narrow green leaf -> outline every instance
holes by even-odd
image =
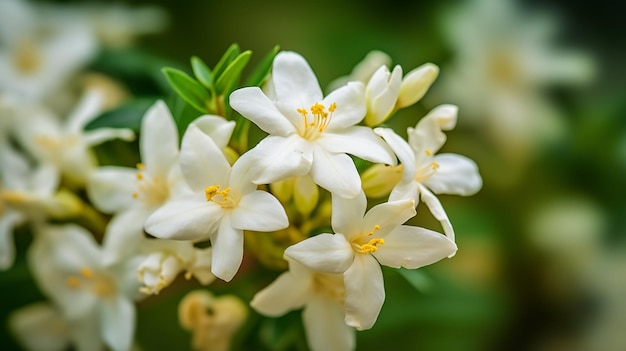
[[[209,92],[199,83],[182,71],[172,68],[167,67],[162,69],[162,71],[171,86],[182,98],[199,111],[205,113],[209,113],[206,105],[210,98]]]
[[[271,69],[274,57],[275,57],[279,50],[279,46],[277,45],[269,52],[265,55],[259,64],[255,67],[253,71],[245,82],[245,86],[261,86],[264,82],[268,75]]]
[[[400,268],[396,271],[398,271],[402,277],[406,279],[407,282],[417,290],[421,292],[427,291],[432,287],[432,283],[429,277],[419,270],[413,269]]]
[[[157,99],[147,98],[143,99],[135,99],[116,108],[105,112],[85,126],[85,130],[90,130],[107,127],[112,128],[130,128],[135,131],[139,131],[143,116],[150,106],[152,106]]]
[[[206,88],[210,90],[213,88],[211,78],[212,80],[212,74],[210,69],[199,57],[193,56],[191,59],[191,63],[194,74],[197,80]]]
[[[222,95],[226,95],[238,82],[241,76],[242,71],[246,66],[250,59],[252,52],[248,50],[242,53],[235,58],[228,66],[220,76],[217,76],[217,80],[215,84],[215,89],[217,94]]]
[[[220,75],[221,76],[227,67],[241,52],[241,51],[237,43],[233,43],[226,51],[222,57],[215,66],[213,70],[213,79],[217,79]]]

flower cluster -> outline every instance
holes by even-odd
[[[356,331],[372,328],[385,300],[382,266],[416,269],[456,254],[453,228],[436,194],[472,195],[483,185],[475,163],[462,155],[436,154],[456,123],[457,108],[448,104],[436,108],[407,130],[408,140],[382,124],[398,110],[421,100],[438,73],[436,65],[426,64],[403,76],[400,65],[391,70],[372,55],[358,67],[378,67],[342,79],[330,93],[324,94],[309,64],[299,53],[272,51],[253,82],[242,87],[237,83],[250,55],[233,46],[212,70],[196,57],[191,61],[196,79],[174,69],[163,70],[173,88],[194,111],[185,123],[162,99],[153,103],[140,120],[138,162],[133,168],[120,164],[102,165],[91,147],[109,139],[133,140],[135,132],[125,128],[84,128],[104,111],[106,93],[88,88],[65,119],[58,118],[40,97],[3,90],[0,96],[1,121],[0,130],[0,267],[7,271],[14,263],[13,228],[26,222],[35,237],[27,252],[27,262],[39,287],[53,304],[27,309],[12,323],[18,335],[26,328],[47,331],[39,333],[61,347],[71,342],[78,350],[129,350],[133,343],[136,316],[135,301],[156,295],[173,283],[180,273],[205,285],[217,279],[229,283],[241,269],[245,247],[268,269],[285,271],[272,283],[256,293],[250,304],[255,311],[268,316],[280,316],[291,310],[304,308],[303,318],[308,344],[312,350],[354,350]],[[249,313],[236,297],[218,299],[196,292],[181,303],[180,317],[183,327],[194,332],[193,348],[205,350],[228,349],[231,337]],[[414,217],[420,199],[440,223],[444,233],[406,224]],[[63,326],[55,333],[24,315],[34,315]],[[260,141],[249,148],[253,127]]]

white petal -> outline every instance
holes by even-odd
[[[415,128],[408,128],[408,141],[414,151],[419,154],[427,150],[434,155],[443,145],[447,138],[443,131],[451,130],[455,127],[457,119],[458,107],[453,105],[441,105],[431,110],[431,111],[419,121]]]
[[[307,109],[316,102],[321,102],[323,98],[322,92],[317,79],[307,61],[300,55],[294,52],[281,52],[275,58],[273,64],[272,79],[278,105],[283,114],[292,119],[292,125],[302,117],[295,111],[299,108],[303,108]]]
[[[323,101],[324,106],[329,107],[336,102],[336,109],[333,113],[328,126],[327,131],[338,131],[357,124],[365,117],[366,111],[365,89],[363,84],[359,82],[351,82],[344,86],[339,88],[328,95]]]
[[[355,198],[345,198],[335,195],[332,196],[332,206],[331,225],[335,233],[342,233],[346,238],[350,238],[354,235],[360,234],[362,227],[363,218],[365,214],[367,204],[367,200],[364,193],[360,192]]]
[[[87,146],[93,146],[98,145],[106,141],[116,139],[120,139],[126,141],[133,141],[135,138],[135,133],[131,129],[121,128],[101,128],[87,131],[84,134],[84,141]]]
[[[390,128],[375,128],[374,132],[384,138],[402,164],[404,165],[403,172],[403,180],[411,180],[415,178],[416,168],[416,156],[410,145]]]
[[[140,152],[142,161],[146,167],[146,171],[152,176],[165,178],[177,160],[179,151],[178,131],[168,108],[163,101],[159,100],[152,106],[148,110],[142,119],[140,141]]]
[[[24,347],[26,350],[47,351],[59,351],[68,350],[70,342],[68,328],[67,324],[60,312],[49,303],[37,302],[25,306],[11,312],[7,320],[9,329]]]
[[[344,312],[340,305],[335,301],[319,296],[313,296],[308,302],[304,310],[302,315],[308,344],[312,351],[326,351],[330,350],[337,351],[350,351],[355,349],[356,339],[356,335],[355,330],[344,322]]]
[[[205,188],[212,185],[218,185],[225,186],[228,182],[231,167],[222,152],[208,135],[204,134],[196,125],[190,124],[184,136],[182,142],[180,157],[180,166],[185,179],[191,188],[195,191],[204,191]]]
[[[141,240],[144,236],[144,223],[151,213],[142,207],[135,207],[115,215],[108,224],[105,233],[103,241],[103,265],[109,265],[129,257],[137,252]]]
[[[121,167],[108,166],[99,168],[93,171],[87,183],[87,192],[90,199],[98,209],[106,213],[115,213],[128,208],[136,204],[137,200],[133,198],[133,193],[138,192],[136,175],[137,171],[133,169]]]
[[[258,175],[258,170],[254,168],[257,167],[256,160],[254,154],[246,152],[236,160],[232,167],[229,179],[228,186],[232,189],[236,189],[237,192],[243,196],[256,190],[258,185],[252,182]]]
[[[102,350],[104,347],[102,337],[99,329],[100,327],[100,315],[93,313],[89,315],[79,319],[78,320],[68,321],[69,327],[68,327],[72,342],[76,348],[76,350]]]
[[[382,163],[392,165],[396,165],[396,158],[391,148],[368,127],[358,126],[343,129],[340,133],[335,133],[328,131],[321,135],[317,142],[327,150],[334,153],[347,153],[375,163]]]
[[[211,137],[218,147],[221,149],[227,146],[228,144],[236,124],[234,121],[227,121],[224,117],[215,115],[203,115],[194,120],[191,124],[195,125],[206,134]]]
[[[413,199],[417,208],[420,199],[419,195],[419,191],[420,183],[412,179],[407,180],[409,181],[402,181],[395,186],[390,194],[388,201],[395,201],[409,199]]]
[[[59,180],[60,175],[57,169],[53,165],[49,164],[38,164],[31,172],[31,185],[29,189],[32,190],[33,193],[42,198],[51,197],[57,189],[59,185]]]
[[[310,144],[297,135],[294,134],[287,138],[276,136],[269,136],[265,138],[250,151],[258,166],[254,172],[258,175],[253,181],[258,184],[267,184],[294,176],[299,176],[307,174],[311,168],[312,160],[312,148]]]
[[[411,198],[406,200],[402,200],[383,203],[375,206],[369,210],[363,219],[363,225],[362,232],[374,231],[373,237],[385,237],[416,214],[414,202]],[[373,229],[376,225],[379,229]]]
[[[179,198],[168,202],[148,217],[145,223],[145,230],[150,234],[159,238],[165,239],[186,240],[198,240],[208,238],[210,234],[217,229],[217,223],[223,215],[223,211],[220,206],[211,202],[207,202],[203,195],[195,194],[194,195]]]
[[[404,108],[412,105],[421,99],[426,93],[431,85],[437,77],[440,69],[435,65],[431,63],[427,63],[422,65],[407,73],[402,82],[398,96],[397,105],[398,108]]]
[[[351,264],[354,256],[354,252],[350,244],[342,234],[320,234],[311,237],[289,247],[285,251],[285,255],[314,270],[327,273],[343,273]]]
[[[269,98],[257,87],[247,87],[233,91],[230,96],[230,104],[232,108],[251,121],[264,131],[271,135],[276,135],[285,137],[295,132],[296,130],[293,124],[289,121]]]
[[[409,226],[401,226],[384,237],[385,243],[379,246],[377,251],[373,253],[380,264],[395,268],[403,267],[411,269],[419,268],[436,262],[446,257],[453,256],[457,249],[456,244],[447,237],[439,233],[424,228]]]
[[[241,264],[243,257],[243,231],[232,227],[228,216],[224,216],[222,220],[217,234],[211,238],[212,252],[212,273],[217,277],[227,282],[233,278],[237,272]]]
[[[18,223],[22,219],[22,215],[18,212],[6,209],[0,218],[0,270],[4,270],[8,269],[13,265],[15,258],[15,248],[13,234],[13,229]]]
[[[100,312],[101,313],[100,326],[102,337],[107,345],[114,351],[125,351],[130,349],[133,339],[135,328],[135,307],[133,303],[127,299],[121,296],[117,296],[108,300],[101,305]]]
[[[231,212],[231,223],[234,228],[243,230],[264,231],[272,231],[286,228],[289,224],[287,216],[284,209],[278,200],[272,195],[267,192],[258,190],[248,194],[241,198],[239,203],[235,209]]]
[[[383,75],[373,76],[372,79],[376,78],[379,82],[372,83],[368,98],[368,107],[367,116],[364,122],[369,126],[374,126],[383,122],[388,118],[395,108],[402,81],[402,67],[396,64],[390,76],[386,67],[380,72],[387,73]]]
[[[420,185],[419,187],[420,197],[428,207],[433,216],[438,220],[439,220],[443,228],[444,232],[448,238],[453,241],[455,240],[455,235],[450,221],[446,213],[437,197],[424,187]]]
[[[346,291],[345,308],[345,321],[347,325],[354,327],[358,330],[363,330],[370,329],[375,322],[382,307],[385,297],[384,284],[381,267],[374,257],[368,254],[356,254],[353,263],[344,274],[344,282]]]
[[[301,308],[309,301],[311,285],[310,276],[304,276],[295,274],[290,271],[282,274],[269,285],[262,290],[255,294],[250,304],[256,311],[266,316],[275,317],[281,316],[290,311]]]
[[[436,194],[453,194],[467,196],[472,195],[479,191],[482,186],[482,179],[478,171],[478,167],[474,161],[464,156],[453,154],[440,154],[435,156],[433,160],[440,166],[434,175],[423,183]]]
[[[89,89],[82,95],[75,108],[67,118],[67,131],[75,134],[79,134],[89,122],[98,116],[102,109],[104,102],[104,95],[101,90],[93,89]]]
[[[361,191],[361,181],[355,165],[350,157],[345,154],[334,154],[327,151],[321,147],[316,145],[313,155],[313,162],[310,174],[316,183],[320,186],[331,192],[343,197],[352,198],[358,195]]]

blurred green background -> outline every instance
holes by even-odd
[[[132,49],[104,49],[90,69],[116,75],[137,97],[154,96],[160,90],[143,82],[138,66],[156,71],[160,62],[188,69],[192,54],[213,65],[232,42],[253,51],[253,64],[275,45],[301,53],[310,63],[323,86],[345,74],[371,50],[386,51],[406,72],[428,61],[440,66],[440,76],[422,102],[399,112],[390,123],[401,134],[429,110],[442,103],[459,104],[459,122],[442,151],[462,154],[476,160],[484,181],[483,189],[473,197],[440,196],[455,229],[459,254],[413,274],[384,269],[387,297],[375,328],[357,334],[357,350],[626,350],[626,240],[626,181],[626,144],[625,27],[615,1],[575,2],[550,0],[515,2],[518,19],[500,28],[503,36],[519,26],[535,28],[534,16],[544,16],[556,29],[548,47],[571,49],[593,64],[593,75],[582,82],[550,81],[520,89],[518,106],[549,105],[551,114],[544,119],[538,109],[528,109],[534,116],[521,116],[510,137],[498,128],[504,125],[491,107],[501,103],[488,93],[499,86],[484,90],[476,85],[493,83],[486,78],[476,81],[457,78],[453,94],[447,94],[449,74],[458,73],[466,47],[460,47],[451,36],[446,18],[472,1],[319,1],[315,2],[271,1],[124,1],[131,6],[157,5],[167,13],[170,22],[164,32],[140,38]],[[194,283],[181,281],[139,305],[138,344],[145,350],[182,350],[189,346],[189,335],[177,326],[176,304]],[[242,350],[271,350],[303,336],[296,311],[274,322],[251,312],[251,317],[235,343]],[[247,301],[279,273],[260,272],[253,267],[242,271],[231,284],[216,283],[208,288],[216,294],[234,293]],[[0,275],[3,292],[2,313],[40,299],[32,284]],[[438,229],[427,209],[420,206],[414,224]],[[9,350],[17,347],[3,331],[0,349]],[[22,256],[10,277],[27,275]],[[492,14],[483,18],[474,13],[475,26],[499,16]],[[461,92],[485,91],[471,102]],[[488,42],[495,33],[484,33],[476,42]],[[303,341],[295,341],[289,349],[303,347]],[[20,247],[26,247],[29,239],[18,239]],[[544,128],[559,129],[545,137]],[[548,117],[556,122],[547,127],[543,123]],[[247,282],[245,277],[255,277],[255,285]],[[78,1],[56,1],[67,6]],[[509,113],[520,115],[518,108]]]

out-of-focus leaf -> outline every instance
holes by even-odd
[[[212,74],[210,69],[199,57],[193,56],[191,59],[191,63],[194,74],[197,80],[206,88],[210,90],[213,89],[212,80]]]
[[[417,290],[421,292],[428,291],[431,287],[431,282],[429,278],[426,274],[419,270],[415,269],[409,269],[401,268],[397,270],[400,275],[405,278],[407,282]]]
[[[248,50],[244,52],[239,55],[231,62],[220,76],[218,76],[215,85],[216,92],[219,94],[225,94],[229,92],[238,82],[240,77],[243,70],[246,66],[250,59],[252,52]]]
[[[172,97],[172,99],[168,105],[171,111],[179,134],[180,140],[182,140],[182,136],[190,123],[201,115],[195,108],[188,103],[180,96],[177,95]]]
[[[289,350],[306,350],[306,344],[302,342],[304,340],[303,331],[301,325],[301,313],[297,310],[279,318],[264,319],[259,329],[259,336],[263,344],[269,349],[278,351]]]
[[[281,48],[277,45],[265,55],[259,64],[255,67],[253,71],[245,82],[245,86],[261,86],[264,82],[268,75],[271,69],[274,58],[279,50]]]
[[[206,106],[207,101],[209,101],[210,97],[209,93],[202,85],[182,71],[172,68],[163,68],[162,71],[172,87],[182,98],[199,111],[203,113],[207,113],[209,112]]]
[[[227,50],[215,66],[213,70],[213,78],[216,79],[221,76],[228,66],[241,52],[241,51],[237,43],[233,43]]]
[[[112,110],[105,112],[88,124],[85,128],[87,130],[91,130],[104,127],[117,128],[129,128],[139,132],[141,123],[144,114],[151,105],[157,100],[153,98],[144,98],[142,99],[136,99],[122,105]]]

